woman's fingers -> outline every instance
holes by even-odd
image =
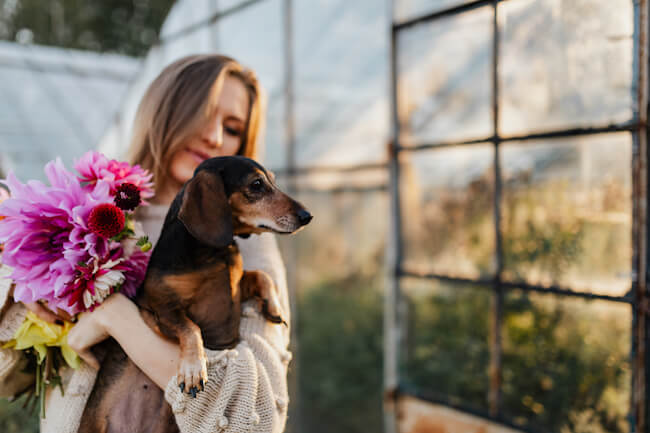
[[[63,319],[61,318],[38,302],[31,303],[25,303],[26,308],[36,314],[40,318],[50,323],[55,323]]]
[[[58,317],[59,317],[66,321],[71,322],[74,320],[73,316],[72,316],[68,313],[66,311],[62,310],[59,308],[57,308],[57,313]]]
[[[92,346],[102,341],[108,337],[108,334],[97,314],[101,314],[100,309],[96,309],[94,312],[81,314],[78,321],[75,325],[68,333],[67,338],[68,344],[83,360],[94,368],[99,370],[99,363],[91,351]]]

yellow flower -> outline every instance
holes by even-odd
[[[63,326],[46,322],[32,312],[29,312],[20,328],[14,333],[14,338],[1,347],[6,348],[13,348],[16,350],[22,350],[33,348],[37,354],[39,364],[44,361],[47,351],[47,347],[59,347],[63,357],[68,365],[73,369],[77,369],[80,364],[80,359],[76,353],[70,348],[67,342],[67,335],[69,331],[74,325],[70,322],[65,321]]]

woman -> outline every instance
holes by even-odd
[[[86,402],[94,383],[99,362],[89,350],[92,346],[108,337],[113,337],[135,364],[165,392],[165,398],[171,406],[181,432],[258,432],[282,432],[286,420],[287,394],[286,375],[290,354],[287,350],[289,334],[288,328],[268,323],[251,304],[245,304],[240,330],[242,342],[232,350],[220,351],[206,350],[208,358],[208,381],[204,390],[194,398],[180,391],[176,379],[179,356],[179,346],[159,336],[144,323],[135,304],[123,295],[115,293],[93,312],[83,315],[68,337],[68,342],[86,362],[79,370],[64,372],[65,397],[58,389],[49,391],[46,417],[41,423],[41,432],[76,432]],[[210,157],[239,154],[253,158],[257,156],[257,141],[261,134],[262,104],[260,89],[254,76],[229,57],[215,55],[202,55],[183,58],[165,68],[149,87],[138,108],[131,147],[132,160],[154,173],[156,193],[151,206],[143,207],[138,218],[153,243],[157,240],[168,206],[201,161]],[[289,310],[284,269],[273,235],[266,234],[243,240],[237,238],[246,269],[262,269],[275,280],[286,318]],[[0,353],[0,395],[10,395],[31,379],[20,373],[22,362],[17,352],[4,349]],[[21,304],[13,304],[0,319],[0,340],[9,339],[22,320],[27,309]],[[59,318],[40,304],[26,306],[47,320],[55,320]]]

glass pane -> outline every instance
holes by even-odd
[[[383,189],[387,189],[388,185],[389,173],[387,168],[381,166],[376,168],[339,172],[334,171],[312,172],[296,175],[292,177],[295,188],[302,191],[342,191],[372,189],[374,190]],[[277,178],[284,182],[288,182],[289,178],[286,174],[282,174]]]
[[[104,99],[102,94],[97,92],[92,84],[87,80],[71,74],[40,73],[34,76],[44,90],[44,94],[57,101],[57,109],[64,117],[82,143],[88,143],[87,146],[91,146],[99,140],[104,132],[113,114],[119,106],[119,100]],[[122,85],[119,90],[124,90]],[[79,157],[80,153],[74,156]]]
[[[492,25],[493,12],[491,7],[484,7],[473,11],[421,24],[399,32],[397,42],[398,68],[398,104],[402,143],[434,143],[443,141],[473,139],[490,136],[492,132],[491,95]]]
[[[601,301],[592,301],[515,291],[506,296],[503,326],[503,413],[518,425],[540,427],[543,431],[564,432],[629,432],[627,417],[631,397],[629,364],[632,316],[630,305]]]
[[[349,278],[358,279],[380,277],[388,224],[388,194],[384,191],[371,191],[369,192],[349,192],[337,193],[319,192],[301,193],[297,195],[299,201],[304,204],[314,217],[314,222],[289,241],[296,245],[300,263],[296,268],[300,288],[305,290],[332,280]]]
[[[555,0],[551,1],[519,0],[499,3],[500,49],[500,132],[505,135],[525,134],[534,131],[606,124],[630,120],[633,109],[632,71],[633,67],[633,2],[629,0]]]
[[[494,153],[492,145],[475,145],[401,154],[400,197],[404,244],[405,267],[412,270],[472,278],[493,275],[494,271],[495,230],[493,217],[494,197],[494,177],[493,173]]]
[[[383,216],[388,214],[389,197],[386,192],[362,193],[301,193],[296,196],[314,215],[314,221],[297,235],[283,238],[287,269],[296,274],[298,320],[296,352],[301,425],[295,425],[296,419],[290,419],[291,431],[325,433],[336,431],[355,433],[382,431],[383,299],[384,255],[388,221]]]
[[[190,32],[184,32],[188,29],[204,21],[215,13],[217,4],[216,0],[177,0],[170,10],[160,30],[160,37],[165,43],[161,46],[166,65],[186,55],[213,52],[216,47],[214,40],[215,35],[212,27],[205,25],[194,29]]]
[[[245,8],[235,14],[224,17],[215,24],[216,40],[219,53],[231,56],[255,72],[267,95],[266,144],[263,159],[266,166],[271,169],[287,168],[287,150],[285,132],[285,75],[283,0],[265,0]]]
[[[631,189],[632,146],[630,133],[610,134],[503,145],[501,154],[503,169],[503,199],[502,203],[504,274],[505,279],[545,285],[558,285],[610,295],[623,296],[631,286],[632,243],[632,210]]]
[[[462,5],[463,4],[471,2],[473,0],[396,0],[394,3],[394,18],[396,22],[401,22],[410,19]]]
[[[51,135],[21,135],[8,136],[0,135],[0,144],[2,151],[1,157],[3,170],[5,175],[10,169],[23,182],[32,179],[47,181],[44,171],[44,167],[46,163],[58,156],[62,156],[63,161],[67,168],[72,168],[73,156],[78,158],[78,154],[74,154],[76,147],[76,143],[69,143],[66,137]],[[47,143],[53,148],[39,147],[40,143]]]
[[[489,288],[455,285],[436,281],[405,278],[401,282],[402,291],[406,303],[405,307],[407,334],[404,338],[405,346],[400,356],[402,375],[406,383],[425,393],[429,393],[456,404],[463,404],[484,410],[487,406],[489,353],[489,319],[491,291]]]
[[[203,21],[218,11],[223,0],[177,0],[174,3],[161,27],[160,33],[161,39],[177,33],[187,28]]]
[[[386,28],[390,20],[387,0],[360,0],[352,2],[334,2],[323,0],[294,2],[294,47],[295,73],[296,161],[299,166],[328,165],[348,166],[386,161],[390,121],[389,106],[387,97],[389,33]]]
[[[0,94],[5,102],[11,106],[20,120],[21,131],[35,131],[39,133],[66,134],[76,139],[76,133],[72,120],[64,116],[65,110],[60,107],[61,101],[50,93],[55,89],[50,89],[51,85],[42,82],[42,77],[40,73],[24,69],[15,69],[7,68],[0,71]]]

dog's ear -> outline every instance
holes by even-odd
[[[214,247],[224,247],[231,243],[233,238],[232,214],[221,176],[216,173],[201,169],[187,184],[183,195],[178,217],[193,237]]]

